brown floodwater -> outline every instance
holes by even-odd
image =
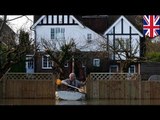
[[[148,99],[141,100],[139,99],[133,100],[115,99],[117,100],[109,99],[94,99],[79,101],[66,101],[62,100],[46,99],[0,99],[0,105],[160,105],[160,99],[153,99],[155,100]]]

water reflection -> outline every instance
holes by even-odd
[[[0,99],[0,105],[55,105],[55,100],[51,99]]]
[[[66,101],[62,100],[46,99],[0,99],[0,105],[160,105],[160,99],[156,99],[152,100],[150,99],[138,100],[140,99],[135,100],[119,99],[114,100],[108,99],[110,100],[106,99],[94,99],[82,101]]]

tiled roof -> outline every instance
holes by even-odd
[[[121,16],[119,15],[98,15],[93,17],[91,16],[77,16],[75,17],[83,23],[83,24],[96,32],[100,34],[103,34],[117,19]],[[124,15],[129,22],[131,22],[131,24],[133,24],[142,34],[142,28],[143,30],[142,24],[143,26],[142,21],[143,16],[141,15]]]

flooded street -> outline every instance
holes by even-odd
[[[150,99],[138,100],[139,99],[135,100],[123,100],[115,99],[117,100],[105,99],[95,99],[80,101],[69,101],[61,100],[45,99],[0,99],[0,105],[160,105],[160,99],[148,100]]]

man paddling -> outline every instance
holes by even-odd
[[[70,77],[66,79],[61,81],[63,84],[70,85],[75,87],[80,88],[86,84],[86,80],[85,82],[80,82],[80,81],[76,79],[76,77],[75,73],[70,73],[69,76]],[[68,86],[67,90],[77,91],[79,89],[76,89],[72,87]]]

